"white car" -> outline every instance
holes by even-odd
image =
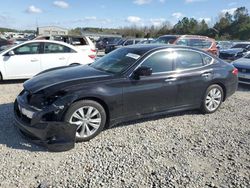
[[[43,36],[43,35],[35,38],[35,40],[50,40],[61,41],[72,45],[82,50],[86,53],[93,59],[95,59],[97,54],[97,52],[94,44],[89,37],[85,36],[77,36],[63,35],[47,36]]]
[[[71,45],[63,42],[46,40],[34,40],[32,41],[28,41],[5,50],[0,53],[0,80],[23,79],[31,78],[33,76],[44,70],[56,67],[73,65],[82,64],[89,64],[94,61],[91,57],[82,50]]]

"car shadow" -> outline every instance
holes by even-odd
[[[9,84],[7,85],[12,84],[19,84],[23,83],[28,79],[22,79],[18,80],[4,80],[0,81],[0,84],[5,85],[6,85]]]
[[[13,109],[13,103],[9,103],[7,104],[0,104],[0,147],[2,144],[3,148],[5,146],[14,149],[21,150],[25,150],[34,152],[41,151],[48,151],[44,148],[34,144],[27,140],[20,134],[18,130],[15,126],[14,116]]]
[[[132,120],[116,124],[115,125],[111,127],[106,129],[106,130],[120,127],[124,127],[133,125],[143,123],[150,121],[155,121],[166,118],[173,117],[177,117],[187,115],[195,115],[200,114],[202,113],[198,110],[188,110],[184,111],[168,113],[160,115],[156,115],[149,117],[141,118],[134,120]]]

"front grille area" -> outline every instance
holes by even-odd
[[[245,82],[249,82],[250,84],[250,79],[243,78],[239,78],[239,81]]]
[[[237,68],[239,72],[246,73],[250,73],[250,69],[241,68],[235,67]]]

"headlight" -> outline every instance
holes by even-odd
[[[34,114],[35,113],[31,111],[26,109],[27,108],[22,108],[22,107],[18,105],[18,107],[21,113],[31,119],[32,119],[32,118]]]
[[[52,94],[48,96],[48,94],[47,94],[43,91],[36,93],[31,95],[29,103],[33,106],[40,109],[46,106],[53,104],[54,102],[65,94],[65,92],[60,92],[62,91],[57,92],[54,94]]]
[[[56,94],[51,95],[48,97],[46,97],[42,103],[43,106],[51,105],[52,104],[61,97],[65,95],[66,93],[67,92],[60,91],[58,92],[54,93]]]

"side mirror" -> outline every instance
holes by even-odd
[[[6,54],[9,56],[14,56],[15,54],[13,50],[10,51]]]
[[[143,66],[141,67],[140,67],[134,71],[133,76],[134,79],[140,79],[141,76],[151,76],[152,74],[152,68],[144,66]]]

